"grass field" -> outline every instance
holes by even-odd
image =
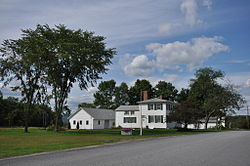
[[[205,131],[181,132],[177,131],[173,129],[153,129],[155,130],[145,129],[144,131],[144,135],[139,137],[139,130],[134,131],[135,135],[129,136],[120,136],[120,129],[91,130],[69,130],[58,132],[47,131],[43,129],[35,128],[30,128],[28,133],[24,133],[22,128],[0,128],[0,158],[29,154],[64,149],[80,147],[109,143],[118,142],[124,140],[136,139],[141,138],[151,137],[170,136],[193,134],[204,132]]]

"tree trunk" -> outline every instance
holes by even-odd
[[[57,96],[57,92],[56,88],[54,88],[54,92],[55,100],[54,98],[55,102],[55,125],[54,123],[55,127],[54,125],[54,131],[57,132],[58,130],[58,105]]]
[[[207,129],[208,121],[209,121],[209,117],[207,116],[205,119],[205,129]]]
[[[187,129],[188,125],[186,122],[184,125],[184,129]]]
[[[29,113],[27,105],[25,105],[24,108],[24,112],[25,116],[24,121],[25,121],[24,124],[25,122],[24,126],[25,124],[24,128],[24,132],[27,133],[28,132],[28,128],[29,124],[28,126],[29,122],[28,123],[29,119]]]
[[[26,132],[27,134],[28,130],[28,123],[29,122],[25,121],[25,127],[24,132]]]

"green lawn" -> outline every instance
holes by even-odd
[[[153,129],[155,130],[145,129],[144,131],[144,135],[139,137],[139,130],[134,131],[135,135],[131,136],[120,136],[120,129],[91,130],[69,130],[56,133],[57,132],[47,131],[42,129],[34,128],[30,128],[28,133],[24,133],[22,128],[0,128],[0,158],[29,154],[40,152],[44,152],[56,150],[72,148],[88,146],[108,143],[117,142],[124,140],[143,138],[150,137],[171,136],[191,134],[200,133],[205,131],[181,132],[179,132],[173,129]]]

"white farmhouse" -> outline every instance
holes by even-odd
[[[144,128],[172,128],[177,127],[178,124],[174,122],[172,123],[168,123],[168,117],[170,112],[175,104],[175,103],[170,101],[157,98],[151,99],[147,99],[147,95],[145,95],[144,101],[141,101],[137,103],[140,105],[123,105],[119,107],[115,110],[115,113],[116,127],[131,128],[140,128],[142,124],[143,129]]]
[[[106,109],[89,108],[85,108],[85,107],[80,109],[74,113],[68,118],[70,123],[71,129],[77,129],[77,124],[79,125],[79,129],[104,129],[113,127],[115,123],[115,114],[114,110]]]

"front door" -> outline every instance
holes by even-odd
[[[104,123],[104,127],[105,129],[109,128],[109,120],[105,120]]]

